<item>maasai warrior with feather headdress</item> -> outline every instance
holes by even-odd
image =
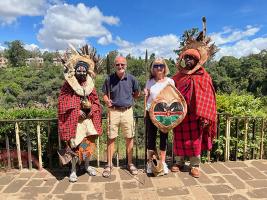
[[[77,161],[78,162],[84,161],[86,171],[91,175],[96,175],[95,169],[89,165],[89,161],[96,147],[95,142],[96,137],[102,134],[101,121],[101,116],[102,112],[101,107],[95,88],[93,79],[95,75],[94,73],[94,69],[100,62],[99,56],[96,56],[96,50],[88,47],[88,45],[81,48],[81,51],[77,51],[74,47],[70,45],[71,49],[71,53],[66,53],[65,57],[62,61],[64,65],[64,72],[65,82],[61,89],[58,101],[58,127],[61,140],[66,141],[66,147],[63,151],[59,152],[59,155],[64,164],[65,164],[71,161],[72,165],[71,173],[69,179],[72,182],[77,181],[76,168]]]
[[[200,175],[199,170],[201,150],[210,150],[212,147],[212,140],[216,134],[216,103],[215,92],[211,78],[202,65],[207,61],[209,57],[214,55],[217,49],[214,44],[210,45],[209,46],[210,38],[205,36],[206,30],[206,20],[203,16],[203,31],[201,31],[197,38],[187,35],[185,45],[181,50],[178,62],[178,66],[179,70],[177,74],[173,76],[176,88],[181,92],[185,99],[187,104],[187,114],[181,124],[173,129],[174,135],[174,152],[177,156],[177,163],[172,167],[172,171],[177,172],[175,171],[183,170],[185,165],[184,160],[184,156],[188,156],[190,159],[190,174],[196,178]],[[182,68],[182,62],[186,65]]]

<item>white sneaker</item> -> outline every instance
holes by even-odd
[[[78,178],[76,174],[77,173],[73,171],[73,173],[72,171],[69,177],[69,181],[72,182],[77,182]]]
[[[151,162],[147,162],[147,171],[146,169],[147,174],[152,174],[152,169]]]
[[[87,173],[91,176],[96,176],[96,172],[95,168],[94,168],[90,166],[89,165],[86,169]]]
[[[169,170],[167,165],[166,162],[161,163],[163,164],[163,170],[165,175],[169,173]]]

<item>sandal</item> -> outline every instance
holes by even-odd
[[[132,175],[137,175],[138,174],[138,170],[137,169],[134,165],[135,164],[129,164],[127,168]]]
[[[113,168],[113,166],[106,165],[104,168],[104,172],[103,170],[102,175],[104,178],[109,178],[111,174],[111,172]]]

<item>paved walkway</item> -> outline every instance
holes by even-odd
[[[139,175],[132,177],[126,170],[117,168],[113,171],[113,175],[107,179],[103,178],[101,175],[103,169],[98,169],[99,174],[95,177],[90,177],[86,174],[80,175],[77,183],[69,183],[67,177],[67,172],[58,171],[50,172],[44,170],[40,171],[34,170],[11,171],[6,173],[0,172],[0,199],[6,200],[11,199],[43,199],[47,200],[60,199],[66,199],[73,200],[86,199],[91,200],[95,199],[99,200],[104,199],[123,199],[131,200],[135,199],[168,200],[180,199],[189,200],[223,200],[230,199],[234,200],[257,199],[267,199],[267,160],[254,160],[242,162],[221,162],[201,165],[201,177],[197,179],[191,177],[188,172],[172,173],[166,176],[160,177],[148,177],[141,169]]]

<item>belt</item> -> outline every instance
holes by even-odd
[[[133,106],[123,107],[115,106],[111,106],[110,108],[115,110],[124,111],[125,111],[131,108]]]

